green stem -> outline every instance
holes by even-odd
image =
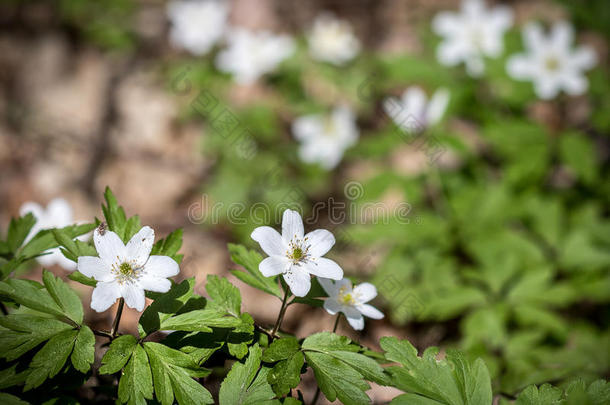
[[[119,301],[117,312],[115,318],[113,322],[111,332],[110,330],[111,341],[115,338],[117,333],[124,305],[124,298],[121,297]]]
[[[338,313],[336,318],[332,332],[335,333],[337,329],[341,316],[341,313]]]
[[[271,334],[272,340],[276,335],[276,334],[280,327],[286,311],[287,307],[287,302],[289,295],[289,287],[287,284],[284,289],[284,297],[282,302],[282,306],[279,313],[278,318],[272,331]]]

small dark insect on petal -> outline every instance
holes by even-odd
[[[107,227],[107,226],[106,222],[101,222],[97,229],[99,234],[102,236],[106,233]]]

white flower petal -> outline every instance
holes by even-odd
[[[135,309],[140,312],[143,311],[145,304],[145,297],[144,290],[137,285],[128,283],[121,286],[121,294],[125,300],[125,304],[129,307]]]
[[[364,282],[358,285],[353,288],[353,292],[356,297],[360,303],[364,303],[371,300],[377,296],[377,289],[373,284]]]
[[[60,228],[72,224],[73,220],[73,214],[72,209],[70,205],[65,199],[61,198],[54,198],[47,206],[47,214],[53,223],[53,227],[57,227]]]
[[[99,256],[110,268],[114,264],[123,262],[126,258],[126,248],[122,241],[116,233],[106,230],[102,236],[99,232],[99,229],[95,229],[94,234],[94,243]]]
[[[178,263],[170,257],[168,256],[153,255],[148,258],[148,260],[144,266],[145,272],[156,277],[165,278],[174,276],[178,274],[180,270]]]
[[[126,246],[126,257],[130,260],[134,260],[137,266],[141,266],[145,264],[151,252],[154,242],[154,230],[148,226],[144,226],[141,230],[134,235],[129,241]]]
[[[304,231],[303,223],[301,216],[298,212],[288,209],[286,209],[283,214],[282,225],[282,236],[285,242],[288,243],[294,238],[303,239]]]
[[[384,318],[384,314],[373,306],[367,304],[364,304],[357,306],[357,308],[363,315],[373,319],[380,319]]]
[[[455,66],[464,59],[464,56],[467,52],[463,42],[460,42],[456,40],[448,40],[441,43],[437,48],[436,52],[437,60],[442,64],[446,66]]]
[[[551,99],[558,95],[560,88],[556,80],[551,77],[539,76],[534,83],[534,88],[537,95],[539,97],[542,99]]]
[[[317,279],[319,283],[329,297],[336,297],[338,292],[338,288],[336,287],[335,282],[329,279],[321,277],[318,277]]]
[[[335,243],[335,238],[332,233],[327,230],[323,229],[319,229],[311,232],[305,235],[306,242],[310,247],[308,253],[313,257],[319,257],[325,255],[332,247]]]
[[[336,314],[341,310],[341,306],[336,300],[332,298],[329,298],[324,301],[323,307],[330,315],[334,315]]]
[[[259,265],[259,269],[265,277],[271,277],[285,272],[290,267],[290,263],[288,259],[284,256],[270,256],[261,261]]]
[[[536,22],[529,22],[523,27],[522,32],[523,40],[527,48],[532,51],[537,52],[543,50],[547,47],[547,42],[543,33],[542,28],[540,24]]]
[[[151,274],[143,274],[141,278],[138,281],[141,288],[148,291],[152,291],[162,293],[168,292],[171,287],[171,282],[166,278],[162,278],[150,275]]]
[[[98,257],[88,256],[82,256],[78,258],[77,267],[78,271],[88,277],[91,277],[100,282],[108,282],[114,279],[109,267],[107,265],[105,261]]]
[[[291,292],[298,297],[302,297],[306,295],[310,290],[311,286],[310,274],[306,271],[296,266],[292,266],[287,272],[283,274],[283,278],[290,288]]]
[[[277,255],[285,255],[288,248],[287,244],[283,240],[281,235],[274,229],[268,226],[262,226],[257,228],[252,232],[251,237],[254,240],[259,243],[262,249],[266,254],[270,256]]]
[[[530,58],[524,54],[518,54],[509,58],[507,62],[506,69],[509,76],[513,78],[518,80],[529,79],[533,77],[537,69],[536,63]]]
[[[570,48],[574,39],[574,30],[571,24],[565,21],[559,21],[553,25],[553,28],[551,34],[551,46],[556,50],[562,51]]]
[[[582,75],[577,73],[576,74],[572,73],[573,74],[564,74],[562,78],[563,86],[564,89],[567,94],[574,96],[580,95],[585,93],[588,87],[588,82],[586,78]]]
[[[90,306],[97,312],[101,312],[105,311],[112,306],[117,299],[121,296],[121,286],[115,281],[108,282],[98,282],[92,294],[91,298],[91,302]]]
[[[33,202],[27,202],[23,204],[22,204],[19,211],[20,216],[24,216],[29,213],[33,213],[31,214],[38,220],[45,215],[45,211],[42,206],[37,203]]]
[[[586,70],[590,69],[596,65],[597,61],[597,56],[593,49],[587,46],[581,46],[576,48],[568,59],[567,63],[571,66],[579,70]]]
[[[346,318],[353,329],[358,330],[362,330],[364,327],[364,319],[362,315],[356,308],[352,307],[343,306],[342,311],[346,317]]]
[[[332,260],[323,257],[321,258],[316,258],[314,262],[307,263],[304,267],[306,271],[313,275],[320,277],[327,278],[335,280],[341,280],[343,277],[343,271],[337,263]]]
[[[435,15],[432,21],[432,28],[435,33],[439,35],[447,37],[454,34],[462,29],[461,19],[454,12],[446,11],[442,11]]]
[[[444,88],[439,88],[434,94],[431,98],[428,105],[426,113],[426,117],[427,125],[434,125],[440,121],[446,109],[449,102],[449,91]]]

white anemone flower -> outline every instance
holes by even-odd
[[[510,57],[507,63],[507,72],[513,78],[519,80],[529,80],[533,81],[535,91],[538,97],[545,99],[550,99],[556,97],[562,89],[569,95],[581,95],[588,89],[588,82],[582,71],[592,68],[596,63],[596,56],[592,48],[585,46],[580,46],[572,49],[574,34],[572,26],[566,22],[557,22],[553,27],[549,35],[545,37],[540,24],[530,23],[525,26],[522,32],[526,52]]]
[[[170,289],[172,283],[166,278],[178,275],[180,266],[169,256],[150,255],[154,240],[154,230],[146,225],[125,245],[116,233],[98,228],[94,232],[93,239],[99,257],[89,256],[82,256],[78,258],[78,271],[98,281],[91,298],[91,308],[98,312],[103,312],[112,306],[117,299],[123,297],[127,306],[142,312],[145,305],[145,290],[164,293]]]
[[[352,28],[348,22],[337,19],[330,13],[323,13],[316,18],[308,37],[309,50],[312,57],[317,60],[330,63],[338,66],[342,65],[356,57],[360,50],[360,43],[358,39],[354,34]]]
[[[27,202],[22,205],[20,209],[20,215],[23,216],[30,213],[36,218],[36,222],[25,239],[25,243],[29,242],[39,231],[54,228],[61,228],[74,224],[73,217],[73,212],[69,203],[64,198],[55,198],[47,205],[46,209],[34,202]],[[76,268],[76,263],[66,258],[61,252],[59,247],[45,251],[46,255],[40,256],[36,259],[42,266],[47,267],[57,265],[69,271],[74,271]],[[78,238],[81,239],[87,238],[86,236]]]
[[[384,100],[383,107],[385,111],[395,123],[399,127],[410,134],[416,134],[420,133],[430,126],[437,124],[442,118],[445,112],[449,102],[450,94],[448,90],[444,88],[437,89],[428,102],[428,100],[423,90],[417,86],[411,86],[405,90],[401,98],[397,98],[391,97]]]
[[[169,3],[167,7],[167,14],[172,26],[170,32],[170,42],[177,48],[184,49],[197,56],[204,55],[221,39],[224,34],[229,10],[226,2],[219,0],[174,0]]]
[[[298,212],[288,209],[283,212],[282,227],[282,234],[268,226],[257,227],[251,234],[252,239],[259,243],[263,251],[269,256],[260,263],[259,269],[266,278],[281,274],[295,296],[302,297],[309,292],[311,285],[310,275],[339,280],[343,278],[343,271],[339,265],[332,260],[323,257],[335,243],[335,238],[328,230],[318,229],[304,235],[304,229],[302,219]]]
[[[280,63],[294,52],[295,47],[293,39],[286,35],[275,35],[268,31],[253,32],[243,28],[235,28],[230,31],[227,37],[228,47],[218,54],[216,60],[216,65],[219,70],[233,74],[234,79],[237,83],[246,85],[254,82],[261,76],[274,70]]]
[[[367,283],[362,283],[352,288],[352,283],[349,279],[345,278],[336,282],[322,278],[317,279],[329,297],[324,302],[324,307],[329,314],[334,315],[340,312],[344,314],[352,328],[356,330],[362,330],[364,326],[364,316],[374,319],[382,319],[385,315],[374,307],[366,303],[373,299],[377,296],[377,291],[374,285]]]
[[[447,66],[455,66],[464,61],[468,75],[475,77],[481,76],[484,71],[484,56],[494,58],[498,57],[503,51],[503,36],[506,30],[512,25],[513,15],[512,11],[506,6],[497,6],[487,10],[483,0],[463,0],[460,13],[442,11],[435,16],[432,23],[433,30],[444,39],[437,49],[437,58],[440,63]]]
[[[302,143],[299,152],[299,156],[304,162],[311,163],[318,163],[324,168],[328,170],[337,166],[341,159],[346,149],[352,146],[357,142],[359,134],[354,113],[349,107],[345,106],[336,107],[330,115],[326,116],[316,114],[303,116],[296,119],[292,125],[292,131],[295,138]]]

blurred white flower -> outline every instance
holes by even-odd
[[[275,35],[267,31],[254,32],[241,28],[235,28],[230,31],[227,37],[228,47],[218,54],[216,60],[216,65],[219,70],[233,74],[235,81],[241,84],[250,84],[254,82],[261,76],[274,70],[282,61],[290,56],[294,50],[294,41],[288,35]]]
[[[167,10],[168,17],[172,24],[170,32],[170,40],[173,46],[186,50],[195,55],[202,55],[208,52],[212,47],[224,34],[229,9],[227,3],[221,0],[175,0],[168,3]]]
[[[26,202],[20,208],[20,215],[23,216],[30,212],[36,218],[36,222],[25,240],[25,243],[29,242],[39,231],[54,228],[61,228],[74,224],[73,217],[73,212],[69,203],[64,198],[55,198],[47,205],[46,209],[34,202]],[[37,261],[44,267],[49,267],[56,264],[65,269],[71,271],[76,270],[76,263],[66,258],[61,252],[59,247],[46,251],[47,254],[37,257]],[[83,240],[87,236],[83,236],[78,238]]]
[[[312,28],[308,36],[309,49],[312,57],[317,60],[331,63],[337,65],[342,65],[351,60],[357,55],[360,50],[360,44],[351,27],[348,22],[337,19],[330,13],[325,13],[318,16],[315,20]]]
[[[331,260],[323,257],[335,243],[335,238],[329,231],[321,229],[315,230],[305,235],[302,219],[298,212],[288,209],[283,212],[282,227],[282,235],[269,226],[258,227],[251,234],[252,239],[258,242],[265,253],[269,256],[260,263],[259,269],[266,278],[281,274],[295,296],[303,297],[309,292],[311,285],[310,275],[339,280],[343,277],[343,271],[338,264]]]
[[[299,152],[300,157],[304,162],[311,163],[318,163],[327,170],[336,167],[340,161],[346,149],[355,144],[359,137],[359,133],[354,114],[350,108],[346,106],[341,106],[336,108],[329,116],[324,116],[316,114],[299,117],[292,123],[292,132],[296,139],[302,143]]]
[[[374,307],[366,303],[377,296],[377,291],[374,285],[367,283],[362,283],[352,288],[352,284],[350,280],[346,278],[336,282],[319,277],[318,281],[329,297],[324,302],[324,307],[329,314],[334,315],[340,312],[344,314],[351,326],[356,330],[362,330],[364,326],[364,320],[363,315],[373,319],[382,319],[385,315]]]
[[[419,86],[411,86],[405,90],[400,99],[392,97],[385,99],[383,103],[383,107],[385,111],[392,119],[396,125],[410,134],[416,134],[420,133],[430,126],[434,125],[440,121],[447,107],[450,95],[447,89],[443,88],[437,89],[428,102],[425,92]]]
[[[535,91],[538,97],[545,99],[550,99],[556,96],[562,90],[571,95],[581,95],[588,89],[588,81],[582,72],[593,67],[596,63],[596,56],[592,48],[585,46],[580,46],[572,49],[574,34],[572,26],[566,22],[559,22],[554,24],[549,36],[544,35],[541,25],[537,23],[529,23],[523,29],[522,34],[526,49],[525,53],[518,54],[510,57],[507,63],[507,72],[513,78],[519,80],[529,80],[533,81]]]
[[[179,266],[173,259],[167,256],[150,255],[154,240],[154,230],[146,225],[125,245],[117,234],[111,231],[96,229],[93,236],[95,246],[99,257],[89,256],[82,256],[78,258],[78,271],[98,281],[91,298],[91,308],[98,312],[102,312],[108,309],[118,298],[123,297],[128,306],[142,312],[145,305],[145,290],[165,293],[171,288],[171,282],[166,278],[177,275],[179,271]]]
[[[433,30],[444,39],[437,49],[437,59],[442,65],[453,66],[465,62],[467,73],[471,76],[476,77],[481,75],[484,71],[484,63],[483,56],[495,58],[503,52],[503,36],[506,30],[512,25],[513,13],[507,6],[498,6],[488,10],[483,0],[463,0],[460,13],[442,11],[435,16],[432,23]]]

